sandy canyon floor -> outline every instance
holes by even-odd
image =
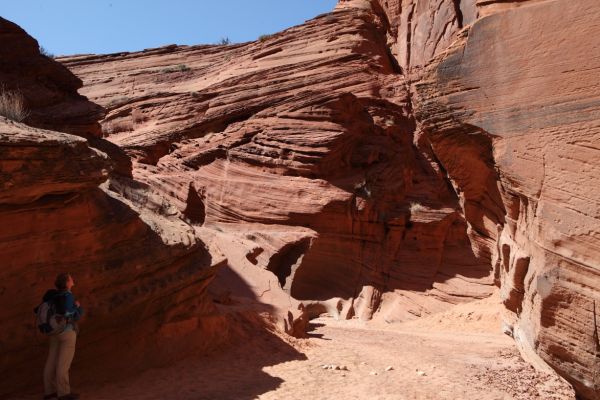
[[[480,399],[575,399],[572,389],[557,376],[536,370],[521,359],[512,339],[500,332],[499,307],[494,297],[483,301],[457,306],[448,312],[406,323],[382,326],[372,323],[366,324],[357,320],[341,321],[325,316],[312,321],[308,339],[291,339],[272,334],[264,333],[224,351],[220,349],[212,355],[184,360],[166,368],[153,369],[126,381],[79,388],[84,400],[132,400],[277,399]]]

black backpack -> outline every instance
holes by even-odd
[[[55,293],[50,294],[48,292],[44,297],[44,301],[33,310],[36,315],[36,325],[41,333],[50,336],[56,335],[62,333],[66,327],[68,321],[64,314],[63,296],[59,293]]]

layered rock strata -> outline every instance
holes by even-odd
[[[191,224],[237,236],[243,224],[252,224],[246,247],[251,271],[266,269],[276,276],[275,284],[317,311],[325,309],[349,317],[356,315],[398,321],[441,310],[456,302],[488,296],[494,288],[489,255],[473,253],[458,199],[429,149],[421,149],[413,134],[415,128],[408,88],[397,62],[388,49],[386,27],[381,17],[370,9],[343,8],[258,42],[228,46],[173,46],[141,52],[98,56],[77,56],[60,60],[85,81],[83,93],[109,111],[102,123],[106,137],[126,151],[134,161],[133,176],[161,192],[187,216]],[[282,240],[279,231],[295,232]]]
[[[47,351],[46,339],[32,325],[34,317],[32,311],[59,272],[70,272],[76,279],[76,292],[88,315],[79,338],[76,365],[80,378],[94,376],[95,382],[167,362],[183,355],[206,350],[230,339],[234,327],[229,321],[232,317],[219,312],[207,290],[218,269],[226,265],[226,259],[219,250],[204,242],[194,227],[185,222],[182,214],[149,186],[131,179],[131,161],[117,146],[97,137],[100,130],[99,120],[105,110],[76,92],[82,82],[62,65],[40,53],[36,41],[13,23],[0,19],[0,90],[23,95],[27,115],[25,123],[74,133],[78,136],[35,128],[0,117],[0,257],[3,261],[0,277],[1,320],[6,328],[0,335],[0,397],[21,391],[27,385],[40,380],[31,370],[40,370]],[[111,157],[93,147],[107,150]]]
[[[599,193],[600,153],[597,144],[600,138],[599,54],[597,41],[590,40],[600,33],[600,8],[595,1],[576,2],[541,2],[493,14],[474,23],[450,49],[432,62],[421,80],[414,85],[416,113],[431,145],[460,195],[466,217],[476,236],[491,244],[495,273],[507,311],[506,322],[520,346],[535,360],[532,350],[573,384],[582,396],[594,399],[600,397],[600,347],[599,336],[600,300]]]
[[[197,208],[202,201],[199,197],[181,212],[158,191],[143,182],[132,179],[130,157],[116,145],[101,138],[98,119],[104,115],[104,109],[76,92],[83,82],[61,64],[40,53],[37,42],[13,23],[0,19],[0,90],[23,96],[27,125],[0,118],[0,257],[4,262],[0,277],[0,300],[4,305],[0,317],[9,328],[0,334],[0,396],[18,392],[38,379],[31,369],[40,369],[47,350],[46,339],[28,321],[33,321],[32,311],[59,272],[69,272],[76,278],[76,294],[87,312],[79,342],[75,368],[77,378],[97,382],[170,362],[182,356],[204,352],[246,335],[249,329],[279,329],[301,336],[305,331],[304,310],[281,291],[265,296],[266,304],[258,308],[254,297],[242,303],[227,293],[223,301],[222,276],[231,284],[228,265],[237,266],[236,259],[229,264],[212,233],[203,231],[189,222],[204,218]],[[248,282],[239,279],[235,290],[248,292]],[[256,284],[270,284],[270,276],[258,276]],[[218,278],[209,293],[207,284]],[[45,131],[31,126],[51,128]]]
[[[178,212],[146,185],[129,180],[107,180],[110,165],[105,155],[89,147],[84,138],[37,129],[0,118],[0,219],[0,255],[2,262],[0,297],[6,306],[0,312],[0,317],[7,328],[0,334],[1,395],[38,378],[30,373],[35,365],[39,365],[46,353],[46,342],[28,322],[33,320],[32,310],[59,271],[69,271],[76,278],[76,293],[89,314],[79,341],[78,365],[90,374],[97,373],[99,377],[118,371],[129,371],[168,360],[177,353],[177,345],[171,341],[171,336],[191,341],[188,351],[219,339],[218,320],[213,304],[206,296],[206,287],[225,258],[210,250],[195,235],[194,228],[178,218]],[[203,335],[202,341],[193,341],[194,335]],[[120,354],[118,361],[112,356],[116,351]],[[159,349],[148,353],[147,348]]]
[[[157,321],[180,307],[177,299],[153,314],[151,330],[171,333],[197,326],[192,315],[210,313],[210,302],[204,300],[207,274],[217,278],[207,290],[217,304],[241,304],[247,299],[259,300],[270,313],[282,316],[287,331],[302,333],[302,312],[396,322],[439,311],[455,303],[486,297],[499,285],[506,309],[505,324],[527,357],[541,367],[549,365],[571,382],[583,398],[598,399],[600,362],[599,314],[598,193],[598,58],[599,8],[596,2],[452,0],[341,0],[334,12],[256,42],[224,46],[172,46],[135,53],[70,57],[59,60],[83,80],[82,93],[108,111],[101,121],[105,141],[97,139],[110,155],[113,177],[99,189],[95,185],[107,178],[98,165],[106,162],[98,152],[70,157],[84,171],[80,181],[71,167],[45,168],[38,182],[17,167],[10,171],[23,183],[1,198],[15,210],[62,193],[80,192],[97,219],[86,219],[92,233],[112,217],[114,198],[139,214],[131,223],[140,227],[135,235],[123,229],[120,241],[159,236],[151,254],[142,253],[149,239],[123,264],[132,282],[138,279],[131,268],[137,260],[161,259],[172,275],[172,261],[200,257],[193,265],[204,265],[185,302],[196,298],[198,311],[177,313],[170,328],[160,328]],[[176,299],[181,288],[161,285]],[[111,207],[100,207],[110,197]]]
[[[556,30],[561,2],[427,1],[381,1],[341,0],[336,11],[258,42],[231,46],[166,47],[138,53],[74,57],[62,60],[85,81],[84,93],[110,111],[102,123],[106,136],[134,158],[134,175],[169,197],[192,223],[235,236],[245,229],[246,263],[274,273],[281,288],[306,303],[312,314],[327,311],[346,317],[377,318],[391,322],[441,310],[451,303],[489,295],[494,280],[501,288],[507,309],[506,322],[525,352],[532,350],[590,397],[597,396],[598,362],[596,312],[598,258],[593,240],[597,232],[593,141],[596,106],[594,43],[596,4],[573,5],[565,15],[573,23]],[[571,171],[586,174],[565,184],[560,178]],[[566,37],[586,44],[571,47]],[[281,231],[293,232],[281,241]]]

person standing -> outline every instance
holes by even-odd
[[[57,313],[65,317],[66,323],[64,329],[60,333],[50,337],[49,351],[44,370],[44,400],[78,400],[79,396],[71,392],[69,378],[69,370],[74,357],[78,330],[77,322],[83,314],[83,310],[71,291],[75,284],[71,275],[67,273],[61,273],[56,277],[55,284],[56,289],[48,290],[44,296],[43,301],[55,302]]]

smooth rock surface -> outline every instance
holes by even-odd
[[[432,63],[424,79],[413,86],[418,96],[414,102],[423,130],[459,193],[474,239],[478,236],[493,254],[495,272],[507,312],[505,319],[518,343],[534,363],[538,355],[574,385],[582,397],[593,398],[600,396],[600,343],[599,339],[600,301],[600,201],[600,150],[597,145],[600,139],[600,54],[596,38],[600,33],[600,8],[596,1],[558,2],[537,3],[493,14],[477,21],[451,49]]]

